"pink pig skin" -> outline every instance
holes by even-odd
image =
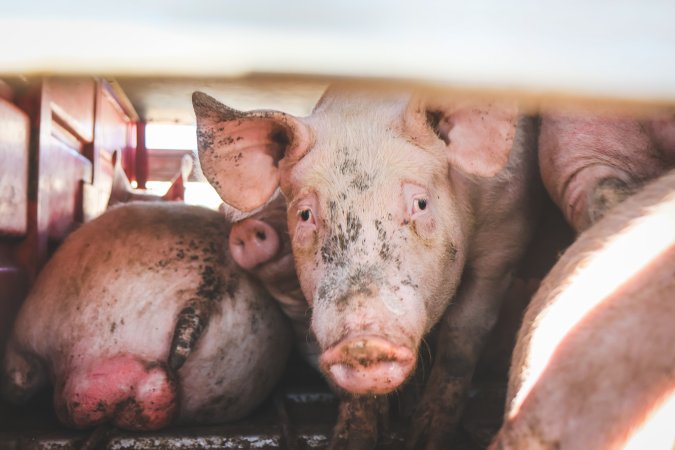
[[[636,191],[646,182],[664,173],[675,165],[675,115],[673,111],[642,115],[636,114],[630,115],[614,112],[605,114],[576,111],[561,111],[543,114],[539,142],[539,155],[541,175],[547,190],[570,224],[579,232],[587,228],[608,210]]]
[[[2,394],[16,401],[24,400],[48,382],[54,385],[54,405],[59,418],[70,427],[85,428],[109,421],[124,429],[158,429],[175,422],[212,423],[242,418],[264,399],[281,375],[290,349],[290,327],[270,295],[231,259],[226,242],[231,224],[215,211],[179,203],[142,202],[116,206],[70,235],[45,267],[19,313],[3,362]]]
[[[313,367],[318,369],[318,360],[320,352],[316,339],[310,329],[310,308],[301,290],[295,268],[288,231],[286,213],[286,203],[282,195],[277,195],[274,199],[253,215],[245,214],[243,218],[241,212],[229,208],[225,204],[221,208],[228,216],[240,218],[233,225],[229,237],[230,252],[235,262],[262,282],[267,290],[278,303],[284,313],[290,320],[295,338],[295,346],[306,361]]]
[[[673,417],[675,410],[675,302],[675,173],[671,171],[649,184],[582,233],[574,244],[565,252],[545,279],[527,309],[518,337],[511,366],[504,424],[491,448],[495,450],[520,449],[664,449],[672,449],[675,444]]]
[[[346,393],[330,448],[373,446],[377,435],[376,399],[403,386],[415,369],[420,341],[435,324],[440,323],[438,353],[408,441],[409,447],[444,448],[458,421],[478,354],[498,314],[501,300],[531,236],[539,190],[536,173],[536,123],[511,102],[476,102],[442,98],[426,99],[404,92],[333,87],[326,92],[310,116],[301,119],[278,111],[238,112],[201,93],[193,94],[202,169],[226,203],[246,212],[263,206],[280,187],[288,203],[288,225],[301,290],[312,308],[312,328],[321,349],[320,367],[333,385]]]

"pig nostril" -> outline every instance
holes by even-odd
[[[264,233],[265,232],[260,230],[256,232],[256,236],[259,240],[263,241],[266,240],[266,234]]]
[[[236,245],[239,246],[244,246],[244,241],[242,239],[238,238],[236,241]]]

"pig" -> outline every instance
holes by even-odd
[[[310,328],[309,317],[309,306],[301,290],[296,273],[287,226],[285,199],[277,192],[271,201],[253,215],[234,209],[223,203],[220,209],[233,223],[228,239],[229,250],[233,260],[243,269],[258,279],[277,302],[283,312],[290,321],[294,337],[294,344],[300,355],[309,365],[318,370],[319,353],[318,344]]]
[[[443,448],[457,424],[480,349],[497,316],[501,301],[531,235],[537,202],[536,121],[510,100],[486,101],[435,98],[431,100],[405,90],[334,86],[325,93],[309,117],[300,118],[276,111],[237,111],[200,92],[193,93],[200,161],[204,174],[226,203],[245,212],[258,209],[280,188],[288,204],[287,217],[296,270],[304,296],[312,308],[311,327],[321,349],[320,366],[330,383],[344,395],[330,448],[373,446],[377,438],[376,409],[380,398],[401,388],[414,371],[421,341],[435,324],[439,324],[438,353],[413,421],[407,445]]]
[[[21,404],[49,381],[54,387],[54,405],[58,418],[69,427],[84,428],[110,422],[121,429],[156,430],[172,423],[210,423],[234,420],[247,415],[269,394],[283,372],[291,345],[291,328],[271,296],[253,276],[236,264],[227,247],[232,225],[216,211],[180,203],[158,202],[134,202],[114,207],[72,233],[45,266],[18,315],[4,357],[0,386],[4,397]]]
[[[545,186],[554,202],[559,206],[569,224],[578,232],[585,230],[608,210],[638,190],[644,183],[661,175],[675,166],[675,115],[673,111],[652,112],[648,114],[567,110],[547,112],[543,113],[539,141],[539,155],[541,174]]]
[[[520,449],[672,449],[675,444],[673,418],[675,411],[675,300],[675,169],[644,187],[581,234],[562,256],[544,280],[528,307],[518,336],[510,371],[504,423],[490,449],[495,450]]]
[[[112,154],[113,176],[108,206],[135,201],[170,201],[183,200],[186,185],[189,175],[193,168],[193,161],[191,157],[187,155],[183,155],[179,171],[177,175],[171,180],[171,184],[168,190],[161,196],[145,192],[133,188],[122,166],[118,151]]]

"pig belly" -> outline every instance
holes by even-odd
[[[606,449],[631,448],[672,449],[675,441],[672,419],[675,409],[675,303],[672,296],[675,291],[675,171],[645,188],[580,236],[577,242],[570,247],[543,282],[527,311],[518,337],[511,368],[505,423],[491,449]]]

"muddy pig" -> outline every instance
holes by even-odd
[[[286,204],[283,196],[277,192],[270,202],[254,214],[242,212],[225,204],[221,205],[220,211],[233,222],[228,241],[230,253],[234,261],[245,270],[259,279],[279,305],[284,313],[290,320],[295,340],[294,344],[305,361],[318,370],[319,350],[314,336],[310,329],[310,317],[309,306],[301,290],[295,269],[286,219]]]
[[[531,234],[536,193],[535,123],[510,102],[428,101],[410,93],[337,86],[327,90],[309,117],[299,118],[278,111],[235,111],[203,93],[192,94],[198,125],[198,145],[203,173],[227,203],[244,211],[260,208],[279,187],[288,202],[288,221],[295,263],[302,290],[312,308],[312,329],[321,348],[320,367],[332,384],[347,394],[336,426],[333,445],[364,446],[373,444],[378,426],[372,423],[352,439],[352,427],[361,426],[363,417],[374,417],[363,411],[361,400],[398,390],[413,373],[423,336],[440,321],[438,353],[408,443],[433,449],[444,446],[458,420],[480,348],[498,313],[501,299]]]
[[[143,202],[117,206],[77,230],[66,239],[42,271],[18,315],[2,365],[2,395],[16,402],[23,402],[45,384],[54,384],[54,407],[60,420],[69,427],[84,428],[110,421],[122,429],[155,430],[171,423],[206,423],[233,420],[246,415],[267,396],[283,372],[290,349],[291,329],[270,295],[248,273],[236,265],[228,250],[229,223],[218,212],[179,203]]]
[[[543,113],[539,143],[539,157],[542,177],[545,185],[554,202],[560,207],[568,222],[580,233],[604,214],[604,212],[636,191],[646,182],[664,173],[675,166],[675,113],[671,111],[645,115],[610,112],[606,113],[574,111]]]
[[[675,412],[675,262],[675,170],[652,182],[581,234],[577,240],[563,255],[543,282],[529,306],[520,329],[510,372],[505,422],[492,449],[671,449],[675,443],[673,416]]]

